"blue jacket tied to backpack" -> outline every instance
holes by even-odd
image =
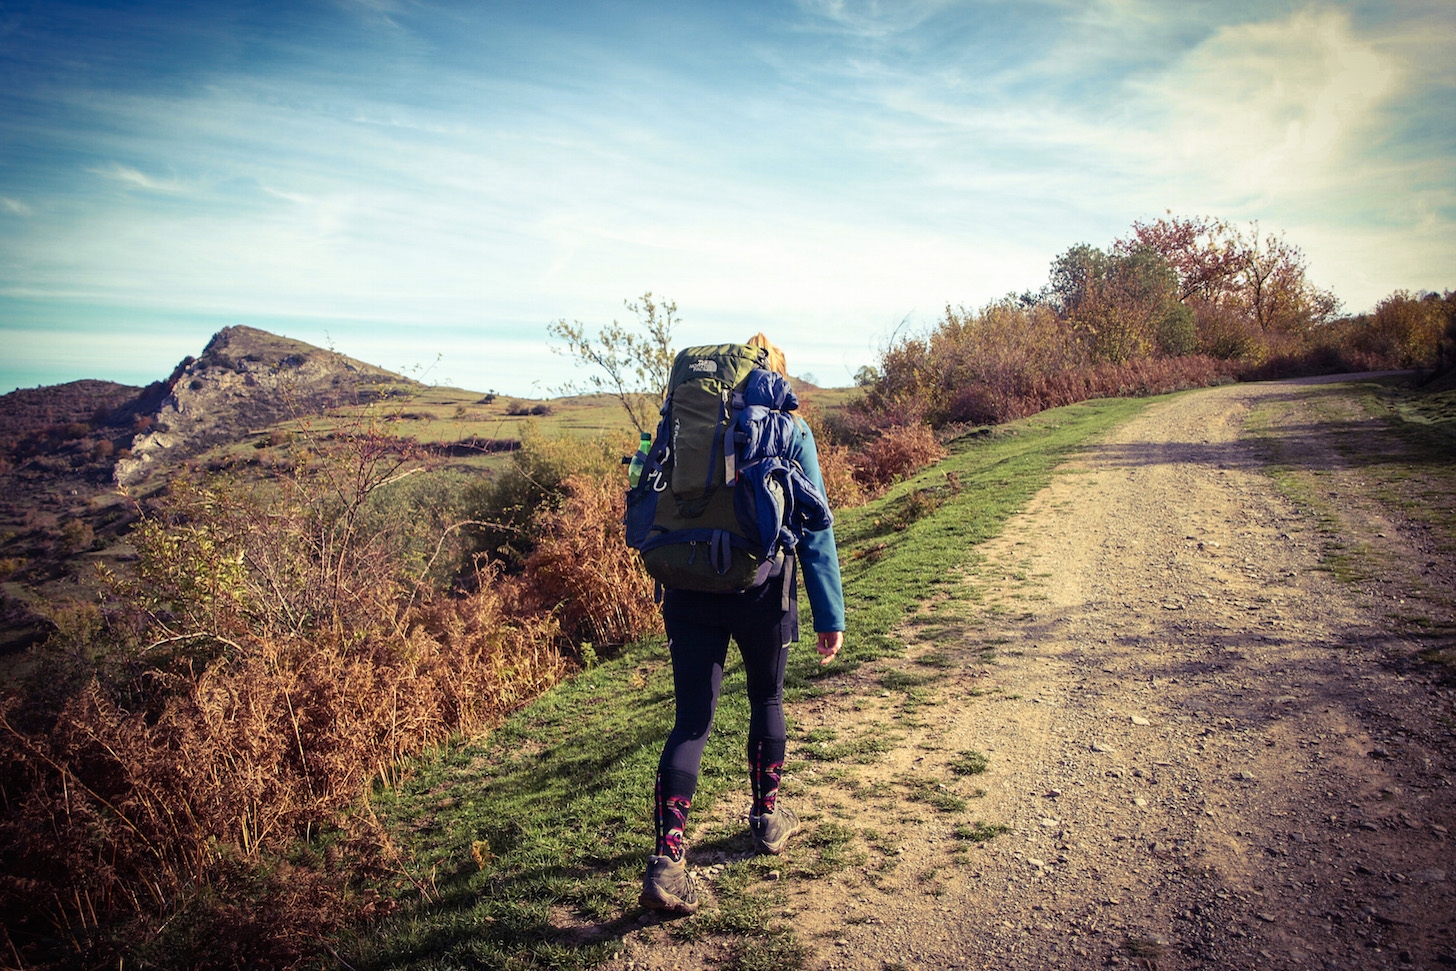
[[[758,523],[765,557],[777,550],[794,551],[803,532],[827,529],[832,523],[832,515],[823,497],[822,483],[817,485],[807,478],[798,462],[789,459],[797,429],[793,416],[788,413],[799,406],[786,378],[772,371],[754,370],[743,392],[741,408],[735,401],[734,438],[737,446],[739,490],[735,497],[741,517]]]
[[[837,548],[813,435],[807,424],[789,413],[798,408],[798,401],[786,378],[774,371],[754,370],[743,392],[743,409],[735,418],[734,438],[739,444],[740,496],[753,495],[763,535],[769,535],[776,523],[777,542],[788,555],[798,555],[816,631],[844,631],[845,615]]]

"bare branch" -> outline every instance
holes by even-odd
[[[552,346],[553,352],[573,357],[577,366],[587,368],[586,387],[617,399],[638,431],[645,432],[655,425],[655,414],[660,407],[673,360],[672,331],[677,322],[677,307],[672,301],[656,301],[648,291],[635,302],[624,301],[625,307],[637,317],[638,330],[632,330],[615,321],[601,328],[595,338],[588,336],[585,324],[560,319],[548,325],[548,333],[565,346]],[[583,386],[568,382],[559,389],[561,393],[581,393]]]

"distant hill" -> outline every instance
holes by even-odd
[[[11,452],[26,439],[39,440],[54,426],[97,422],[98,415],[139,398],[142,388],[98,380],[81,380],[58,385],[18,390],[0,397],[0,452]]]
[[[0,654],[30,641],[45,628],[35,610],[58,595],[81,596],[92,572],[88,559],[125,555],[124,537],[137,516],[137,507],[117,493],[118,484],[144,493],[185,460],[284,420],[321,414],[333,408],[416,391],[422,386],[397,374],[328,350],[243,325],[220,330],[196,358],[184,358],[168,377],[141,388],[93,379],[18,391],[0,396],[0,643]]]
[[[151,424],[133,439],[130,456],[117,461],[115,476],[119,485],[136,485],[157,469],[285,419],[316,414],[343,403],[362,403],[420,385],[393,372],[306,343],[245,326],[231,326],[217,333],[197,359],[184,359],[167,382],[169,394],[162,400]]]

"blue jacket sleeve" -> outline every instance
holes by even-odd
[[[845,611],[836,541],[832,526],[821,530],[805,531],[796,548],[813,617],[815,632],[845,631]],[[823,495],[825,489],[817,455],[817,448],[811,431],[803,421],[795,418],[796,431],[789,457],[799,462],[808,478]]]

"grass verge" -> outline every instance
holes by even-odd
[[[1456,604],[1451,595],[1450,564],[1456,551],[1456,493],[1449,484],[1456,479],[1456,391],[1427,391],[1398,376],[1371,381],[1314,385],[1293,398],[1267,404],[1251,413],[1247,427],[1262,443],[1267,472],[1283,493],[1306,513],[1321,537],[1321,567],[1354,588],[1370,582],[1398,582],[1403,588],[1402,612],[1390,615],[1393,630],[1432,645],[1428,659],[1452,665],[1456,655],[1448,646],[1456,632]],[[1352,509],[1374,510],[1426,555],[1412,559],[1389,551],[1386,535],[1363,524]],[[1318,427],[1334,461],[1311,461],[1304,442],[1309,427]]]
[[[588,968],[617,953],[627,932],[644,927],[636,903],[642,866],[653,842],[649,800],[656,762],[673,713],[670,665],[661,641],[641,643],[548,692],[487,739],[459,743],[412,765],[396,788],[373,794],[373,808],[391,829],[412,872],[431,874],[423,894],[407,880],[382,889],[395,901],[392,915],[338,946],[354,968]],[[825,669],[806,645],[794,650],[785,687],[790,701],[835,690],[841,675],[874,658],[902,653],[895,627],[972,564],[976,545],[994,536],[1075,449],[1142,410],[1146,400],[1105,400],[1070,406],[952,443],[949,457],[865,507],[843,512],[837,524],[849,618],[846,653]],[[694,918],[674,923],[671,936],[718,966],[750,967],[754,956],[772,952],[782,969],[800,965],[804,952],[788,928],[766,919],[775,884],[834,871],[852,834],[839,823],[812,821],[791,862],[769,883],[761,860],[729,864],[714,883],[714,902]],[[731,654],[715,728],[707,748],[694,805],[696,819],[717,799],[746,789],[742,750],[748,717],[741,667]],[[857,759],[874,752],[860,740],[816,738],[798,756]],[[717,840],[718,849],[748,850],[747,839],[730,835]],[[690,826],[697,850],[710,843]]]

